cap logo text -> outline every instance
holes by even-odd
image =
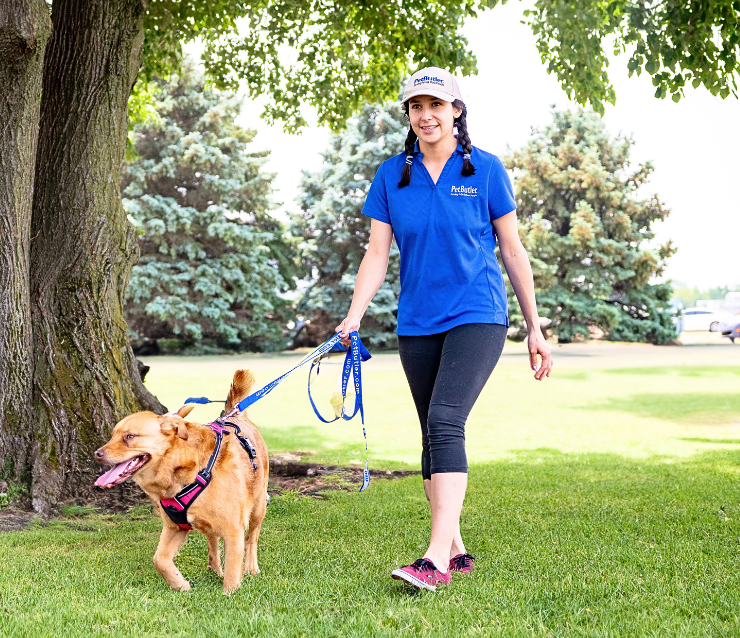
[[[429,83],[438,85],[444,87],[444,81],[437,77],[423,76],[425,77],[414,79],[414,88],[419,84],[425,84]]]

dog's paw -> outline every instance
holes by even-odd
[[[215,572],[219,577],[223,578],[224,574],[223,570],[220,564],[216,566],[213,565],[209,563],[207,569],[209,569]]]
[[[187,581],[182,582],[178,587],[172,587],[177,591],[182,592],[186,592],[190,590],[191,588],[191,584]]]
[[[225,582],[223,589],[223,595],[230,595],[238,590],[241,584],[241,582],[235,582],[237,583],[226,584]]]

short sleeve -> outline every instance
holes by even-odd
[[[385,163],[383,163],[378,170],[371,184],[362,212],[362,214],[385,223],[391,224],[384,174],[385,170]]]
[[[488,207],[491,220],[497,219],[516,209],[516,205],[512,185],[507,172],[503,164],[499,158],[494,156],[489,178],[488,191]]]

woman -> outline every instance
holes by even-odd
[[[392,239],[394,234],[401,254],[401,288],[398,313],[399,353],[422,426],[422,471],[425,493],[431,505],[432,526],[429,547],[420,560],[392,572],[392,576],[419,588],[435,590],[437,585],[450,583],[450,571],[470,572],[474,559],[466,552],[458,525],[467,484],[464,427],[468,414],[499,359],[506,337],[508,322],[506,289],[495,253],[496,241],[527,325],[530,362],[537,381],[549,376],[552,365],[550,349],[542,334],[536,308],[532,272],[527,255],[518,236],[514,197],[507,173],[497,157],[472,146],[466,126],[466,108],[453,75],[442,69],[430,66],[415,73],[404,88],[403,103],[410,126],[404,152],[384,162],[374,178],[362,212],[372,218],[370,244],[359,269],[350,311],[337,329],[344,336],[359,329],[361,318],[385,278]]]

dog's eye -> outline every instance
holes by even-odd
[[[128,434],[124,436],[124,440],[129,441],[131,441],[136,438],[137,435],[133,434]]]

